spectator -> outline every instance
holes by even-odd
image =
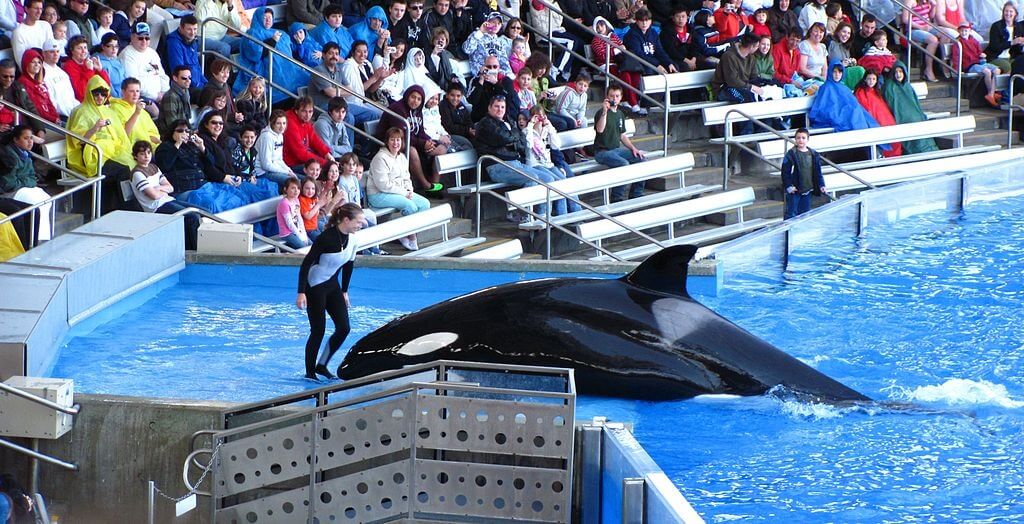
[[[12,59],[2,59],[0,63],[0,95],[6,101],[31,113],[36,115],[40,114],[26,88],[23,82],[15,82],[16,72],[16,65]],[[41,138],[45,133],[45,128],[38,119],[23,116],[19,119],[31,126],[35,135]],[[9,108],[3,107],[5,113],[9,115],[10,121],[2,123],[12,126],[17,119]]]
[[[827,24],[828,17],[825,11],[825,6],[829,0],[809,0],[801,10],[798,19],[799,26],[802,31],[808,32],[814,24],[819,23],[822,25],[823,31]]]
[[[559,121],[565,126],[563,130],[585,127],[587,123],[586,114],[586,108],[588,100],[588,90],[592,79],[586,71],[581,70],[574,78],[572,83],[568,84],[557,96],[554,103],[554,112],[546,117],[555,125],[555,130],[559,130]]]
[[[740,11],[740,0],[721,0],[721,7],[714,12],[715,26],[720,34],[720,42],[727,42],[736,38],[745,31],[747,23],[745,17]]]
[[[225,91],[207,90],[204,89],[205,96],[201,98],[198,110],[195,117],[192,122],[193,127],[202,131],[200,127],[200,122],[210,113],[218,113],[223,117],[226,113],[227,101],[229,96]]]
[[[67,25],[63,20],[58,20],[52,27],[54,41],[58,44],[59,51],[59,55],[62,59],[67,57],[68,40],[67,33]]]
[[[529,23],[539,37],[538,42],[546,38],[550,32],[552,41],[581,55],[583,51],[584,42],[566,30],[563,24],[564,19],[562,15],[549,10],[544,5],[537,2],[527,2]],[[554,55],[557,66],[553,68],[554,76],[566,81],[573,77],[575,72],[580,69],[579,65],[570,53],[556,45]],[[528,38],[529,34],[525,32],[524,28],[520,27],[520,35]],[[512,27],[514,23],[510,20],[508,25]],[[518,25],[522,26],[521,20]]]
[[[393,127],[384,132],[385,146],[378,151],[371,161],[369,177],[367,179],[367,197],[370,205],[377,208],[390,207],[400,210],[404,217],[430,208],[429,201],[414,191],[409,169],[410,162],[403,153],[405,132],[401,129]],[[398,240],[407,251],[418,250],[416,235],[412,234]]]
[[[624,59],[620,69],[620,76],[631,86],[639,90],[642,76],[663,73],[673,73],[677,71],[675,66],[662,47],[656,33],[651,30],[652,22],[650,12],[644,8],[636,12],[635,17],[636,22],[629,30],[623,39],[624,46],[634,54],[655,65],[656,69],[650,67],[629,56]],[[648,111],[641,106],[636,92],[632,90],[626,95],[627,103],[622,107],[644,117]]]
[[[247,122],[259,131],[266,127],[268,122],[267,115],[268,104],[265,89],[265,80],[261,77],[252,77],[249,82],[244,92],[235,99],[237,111],[243,115],[243,122]]]
[[[223,130],[225,126],[225,120],[222,114],[215,111],[210,111],[202,118],[198,127],[198,134],[203,141],[205,152],[204,172],[207,179],[222,182],[235,188],[246,195],[248,201],[253,202],[271,198],[276,192],[266,192],[258,187],[250,184],[243,185],[243,178],[233,163],[232,152],[235,140],[227,135]]]
[[[969,23],[965,22],[959,26],[960,36],[958,40],[962,47],[963,59],[961,63],[959,54],[953,53],[953,66],[966,73],[978,74],[982,76],[987,92],[984,98],[992,107],[999,107],[999,97],[995,91],[995,76],[1000,74],[1000,69],[995,65],[986,63],[986,55],[981,50],[980,44],[971,35],[971,27]]]
[[[58,44],[53,39],[48,39],[43,48],[43,53],[44,83],[58,113],[63,119],[67,119],[79,104],[75,96],[74,89],[70,77],[65,70],[58,65],[60,53]]]
[[[515,76],[516,80],[513,84],[512,97],[507,100],[509,111],[512,115],[517,116],[528,111],[534,106],[538,104],[538,97],[531,88],[532,78],[532,72],[529,68],[524,68]],[[553,94],[549,90],[543,95]]]
[[[280,202],[276,211],[279,234],[283,243],[293,249],[299,249],[309,247],[312,243],[307,235],[303,223],[299,198],[301,191],[300,182],[296,179],[290,179],[285,182],[284,191],[284,197]]]
[[[306,26],[296,21],[289,26],[289,33],[293,42],[293,53],[292,58],[305,65],[311,67],[317,67],[321,62],[322,55],[321,46],[306,36]]]
[[[324,107],[331,98],[349,94],[345,89],[341,88],[336,84],[345,85],[343,71],[339,65],[341,61],[340,48],[336,42],[328,42],[323,49],[323,59],[320,65],[313,69],[317,74],[310,75],[309,93],[317,107]]]
[[[348,58],[342,66],[342,84],[349,92],[346,97],[351,114],[355,107],[375,112],[381,111],[367,102],[364,98],[372,98],[384,80],[397,72],[389,67],[374,68],[367,58],[369,45],[364,42],[356,41]]]
[[[315,240],[320,233],[322,228],[319,222],[321,211],[328,202],[325,195],[320,193],[318,184],[315,178],[308,176],[303,178],[301,185],[299,198],[300,206],[300,212],[302,220],[302,226],[311,242]],[[319,165],[314,161],[310,161],[310,165]]]
[[[771,30],[767,24],[768,16],[768,8],[759,8],[753,13],[750,25],[750,31],[759,36],[760,37],[768,37],[771,43]]]
[[[386,130],[394,127],[404,131],[408,122],[408,131],[410,139],[409,150],[410,171],[417,186],[429,196],[440,196],[444,186],[438,183],[440,174],[433,172],[433,160],[428,158],[445,153],[445,148],[441,147],[431,140],[423,128],[422,106],[425,100],[424,90],[421,86],[413,85],[408,88],[400,101],[393,103],[389,108],[391,112],[383,114],[379,124],[380,129]],[[388,135],[379,134],[378,138],[384,141]],[[395,113],[397,117],[390,114]]]
[[[334,160],[329,148],[315,132],[312,121],[314,110],[314,104],[312,99],[308,97],[303,97],[296,100],[294,108],[286,112],[288,122],[284,135],[284,145],[283,154],[284,162],[294,170],[299,171],[308,159],[317,159],[322,163],[326,160]]]
[[[456,83],[451,83],[448,88],[444,100],[439,103],[439,110],[442,124],[453,136],[460,136],[467,139],[472,142],[475,137],[475,131],[469,109],[462,102],[464,91],[463,85]]]
[[[697,61],[692,49],[692,44],[688,26],[689,17],[686,9],[681,7],[675,7],[671,15],[671,26],[663,26],[659,38],[661,44],[677,71],[692,71],[697,69]]]
[[[229,31],[242,32],[242,26],[241,19],[231,0],[197,0],[195,11],[195,19],[204,20],[211,18],[218,20],[224,24],[208,23],[204,25],[204,37],[206,49],[215,51],[226,57],[238,51],[242,37],[232,34],[228,34]]]
[[[550,183],[556,179],[547,171],[525,166],[527,144],[525,135],[519,127],[510,124],[506,119],[506,102],[504,96],[496,95],[487,104],[487,114],[476,125],[476,149],[479,156],[490,155],[500,158],[504,163],[485,161],[483,165],[489,178],[493,181],[519,187],[534,186],[539,182]],[[543,204],[537,207],[537,213],[544,216],[547,212],[547,206]],[[510,213],[508,219],[518,222],[522,218]],[[564,213],[564,208],[556,210]],[[565,200],[560,200],[563,206]]]
[[[88,82],[86,89],[87,96],[68,121],[68,129],[78,135],[96,144],[102,152],[103,161],[102,172],[105,177],[102,189],[103,213],[116,209],[116,203],[120,200],[118,182],[128,179],[130,174],[129,167],[134,162],[131,156],[131,143],[125,130],[124,123],[109,105],[110,87],[104,78],[95,74]],[[67,139],[67,163],[69,168],[86,176],[96,176],[100,171],[98,154],[96,148],[70,136]]]
[[[429,46],[430,34],[424,16],[424,4],[423,0],[410,0],[405,14],[392,31],[397,38],[404,38],[407,42],[410,48],[416,48],[425,49]]]
[[[152,145],[146,141],[137,141],[132,148],[132,152],[135,162],[131,177],[132,190],[136,200],[144,212],[167,214],[172,215],[187,208],[170,195],[174,192],[174,188],[156,164],[151,163],[153,155]],[[183,214],[184,220],[185,242],[185,250],[197,250],[198,229],[200,224],[199,218],[193,213]]]
[[[753,62],[748,58],[758,47],[758,37],[752,34],[745,34],[726,51],[716,69],[711,82],[717,100],[732,103],[738,103],[751,102],[755,100],[754,95],[761,95],[762,91],[760,87],[751,83],[756,76]]]
[[[314,125],[315,130],[317,135],[322,138],[330,150],[332,157],[339,158],[345,154],[352,152],[353,148],[349,131],[347,130],[344,122],[348,111],[348,105],[345,99],[339,95],[330,99],[327,105],[327,111],[319,116]]]
[[[452,3],[451,0],[435,0],[432,4],[431,9],[427,10],[424,16],[426,28],[431,36],[435,35],[438,28],[443,28],[446,32],[450,40],[455,29],[454,24],[455,21],[454,14],[451,8]]]
[[[93,35],[93,39],[90,43],[90,49],[100,45],[102,41],[102,37],[108,34],[112,34],[116,35],[111,27],[114,19],[114,10],[105,5],[100,5],[95,11],[95,23]]]
[[[846,68],[846,73],[844,80],[848,88],[854,89],[860,82],[864,75],[865,68],[856,64],[858,60],[852,57],[850,46],[852,42],[853,27],[847,22],[841,22],[836,27],[833,37],[827,45],[829,62],[838,61],[842,63]]]
[[[773,40],[776,43],[787,38],[791,31],[796,30],[802,34],[797,13],[791,9],[791,0],[774,0],[774,3],[769,12],[768,24],[772,34]]]
[[[890,126],[896,123],[891,111],[883,98],[880,85],[878,81],[878,74],[873,71],[867,71],[861,82],[854,91],[855,97],[864,109],[877,121],[880,126]],[[883,156],[890,157],[900,156],[903,152],[900,142],[890,143],[888,151],[883,151]]]
[[[154,161],[168,179],[174,189],[172,193],[180,202],[187,202],[190,194],[204,185],[206,181],[204,174],[201,156],[205,155],[205,147],[201,138],[196,134],[192,133],[187,120],[177,119],[170,122],[162,137],[161,143],[155,151]]]
[[[553,85],[549,73],[551,69],[551,63],[548,57],[545,53],[533,53],[527,61],[524,66],[533,73],[533,78],[531,87],[538,100],[546,96],[544,93],[548,91]],[[505,90],[511,94],[511,78]]]
[[[505,24],[502,33],[499,37],[504,47],[510,48],[510,57],[514,52],[513,45],[517,39],[523,39],[525,46],[525,55],[527,56],[532,53],[528,41],[530,35],[524,32],[522,22],[519,18],[510,18]],[[518,72],[514,70],[512,72]]]
[[[714,45],[720,34],[713,28],[714,19],[707,10],[699,10],[692,18],[691,38],[692,42],[691,48],[697,60],[698,68],[705,69],[717,67],[720,57],[727,45],[718,46]]]
[[[800,54],[798,65],[798,74],[805,79],[814,79],[825,80],[827,75],[826,65],[828,61],[827,48],[823,41],[825,34],[824,24],[814,23],[806,34],[806,39],[797,46]]]
[[[452,43],[466,42],[481,22],[475,19],[474,9],[467,7],[469,0],[451,0],[452,26],[450,30]],[[455,57],[460,60],[469,60],[469,55],[464,50],[461,45],[456,45],[452,51]]]
[[[23,68],[21,60],[26,50],[34,48],[42,48],[47,38],[53,38],[52,27],[47,23],[40,20],[43,10],[43,0],[25,0],[25,20],[14,28],[11,38],[11,44],[18,67]]]
[[[757,49],[751,56],[754,66],[755,75],[765,84],[774,84],[775,70],[774,59],[771,53],[771,39],[770,35],[759,36]]]
[[[775,68],[775,74],[774,79],[781,84],[789,84],[793,82],[794,74],[798,74],[800,54],[798,48],[801,38],[801,34],[798,28],[793,28],[785,39],[777,43],[772,50],[773,61]]]
[[[155,147],[160,144],[160,133],[154,121],[146,110],[147,105],[141,94],[141,84],[137,79],[128,78],[123,81],[121,88],[122,96],[111,100],[109,105],[118,115],[119,119],[125,123],[125,132],[133,143],[140,141],[147,141]]]
[[[314,26],[320,23],[323,19],[323,14],[324,10],[330,3],[326,0],[292,0],[286,4],[286,13],[288,22],[305,24],[310,26]]]
[[[644,161],[645,153],[632,144],[626,133],[625,126],[625,115],[618,109],[622,98],[622,88],[614,84],[608,87],[605,99],[595,116],[595,125],[594,158],[596,162],[611,168],[620,167]],[[629,198],[638,198],[642,196],[646,182],[640,181],[629,185]],[[611,202],[618,202],[626,199],[627,186],[617,186],[611,190]]]
[[[395,39],[392,44],[374,58],[373,63],[373,69],[385,68],[394,73],[383,78],[374,96],[377,101],[383,105],[388,105],[400,99],[403,92],[402,88],[404,77],[401,73],[405,68],[406,42],[401,39]]]
[[[131,31],[135,24],[140,22],[145,23],[147,19],[147,4],[146,0],[132,0],[125,10],[117,12],[115,15],[114,23],[112,27],[114,31],[118,36],[118,40],[119,48],[127,48],[131,42]]]
[[[250,124],[245,124],[242,129],[239,138],[232,151],[232,159],[235,169],[245,181],[256,184],[256,173],[257,159],[255,145],[260,132]]]
[[[517,37],[511,44],[511,53],[509,57],[509,61],[513,74],[517,75],[524,65],[529,54],[527,44],[525,39],[521,37]]]
[[[542,106],[538,105],[530,109],[528,113],[529,118],[524,129],[527,144],[525,164],[529,167],[547,172],[551,177],[553,181],[562,180],[573,175],[572,171],[565,162],[561,154],[552,154],[562,147],[556,130],[550,121],[546,117],[545,112]],[[567,211],[574,212],[581,209],[577,202],[558,198],[554,203],[554,215],[563,214]],[[560,161],[558,166],[552,159],[556,156]]]
[[[173,122],[180,120],[191,121],[191,101],[190,88],[193,74],[188,65],[179,65],[173,70],[172,79],[169,89],[161,99],[158,124],[165,133],[169,131]],[[179,187],[179,183],[174,186]]]
[[[513,95],[514,91],[513,81],[504,75],[500,68],[498,56],[487,56],[478,74],[471,82],[471,86],[468,98],[472,108],[471,118],[474,122],[478,122],[486,116],[490,110],[489,103],[496,95],[504,97]]]
[[[71,41],[77,36],[82,36],[87,47],[87,52],[89,47],[94,40],[94,28],[92,22],[87,15],[89,8],[89,0],[68,0],[64,8],[61,13],[61,19],[67,23],[68,36]]]
[[[284,134],[288,124],[287,114],[281,110],[274,110],[269,119],[269,125],[261,132],[256,144],[256,156],[258,163],[256,170],[256,176],[265,178],[282,186],[288,179],[297,177],[290,166],[285,163],[283,155],[285,138]]]
[[[341,56],[347,56],[352,46],[353,40],[347,28],[342,25],[343,17],[343,10],[341,6],[336,4],[329,4],[323,11],[323,16],[319,24],[310,31],[308,35],[310,39],[318,44],[322,50],[329,42],[335,42],[339,47]]]
[[[387,0],[387,13],[389,30],[392,41],[396,39],[401,39],[408,42],[407,31],[399,32],[399,25],[405,17],[407,4],[407,0]],[[381,2],[382,5],[386,2]]]
[[[462,80],[455,71],[454,61],[455,59],[451,52],[446,49],[449,42],[449,32],[443,27],[434,28],[430,41],[430,54],[427,58],[426,63],[427,72],[430,79],[443,89],[446,89],[451,83],[456,82],[461,83]]]
[[[204,104],[215,92],[223,92],[227,94],[226,106],[224,110],[227,120],[225,131],[232,136],[237,136],[241,126],[247,121],[245,116],[238,108],[231,91],[231,87],[228,83],[231,73],[231,63],[223,59],[216,59],[208,68],[209,78],[199,97],[200,104]]]
[[[273,12],[264,6],[257,9],[254,15],[254,22],[247,33],[255,40],[271,47],[286,58],[292,56],[291,40],[289,36],[273,28]],[[273,63],[273,79],[275,83],[295,92],[302,86],[309,85],[309,74],[288,60],[276,59]],[[262,46],[246,38],[240,45],[240,56],[239,61],[244,68],[257,72],[256,76],[267,76],[269,69],[269,52]],[[234,85],[235,92],[240,92],[248,83],[251,75],[243,69],[238,72]],[[284,99],[286,95],[279,90],[272,96],[274,102]]]
[[[445,152],[450,153],[472,149],[472,144],[463,137],[449,133],[444,127],[440,112],[440,100],[443,93],[437,85],[430,85],[430,91],[425,91],[426,100],[424,104],[423,115],[423,126],[426,133],[438,146],[443,148]]]
[[[864,68],[872,70],[880,74],[890,69],[896,61],[896,57],[888,48],[887,32],[883,31],[876,31],[872,39],[872,45],[868,47],[863,56],[861,57],[860,62]]]
[[[498,57],[500,71],[507,76],[511,76],[512,72],[508,59],[511,50],[507,44],[499,37],[498,33],[501,27],[501,15],[497,12],[492,12],[487,15],[485,20],[477,30],[473,32],[463,45],[463,49],[469,58],[471,70],[481,70],[486,58],[490,56]]]
[[[834,35],[835,31],[840,23],[844,22],[845,20],[841,5],[837,2],[830,2],[825,6],[827,19],[826,24],[826,34],[830,37]]]
[[[89,44],[84,37],[73,37],[68,45],[71,55],[63,64],[63,68],[67,72],[74,90],[75,97],[78,101],[83,102],[86,94],[86,86],[93,76],[100,76],[109,87],[109,76],[102,68],[102,64],[99,59],[89,56]]]
[[[103,36],[98,47],[99,51],[95,56],[100,62],[110,78],[114,96],[121,97],[120,85],[126,77],[124,66],[118,56],[119,47],[117,35],[114,33],[108,33]]]
[[[927,117],[921,109],[916,93],[910,84],[906,66],[901,62],[897,61],[892,68],[888,77],[883,85],[883,96],[891,109],[897,124],[926,121]],[[903,142],[903,153],[912,154],[939,150],[932,137]]]
[[[809,123],[815,127],[830,127],[838,131],[844,131],[879,127],[877,121],[859,104],[851,91],[843,81],[845,70],[841,63],[835,62],[829,65],[830,73],[825,83],[818,90],[811,107],[807,114]],[[884,146],[884,150],[889,150],[888,146]]]
[[[783,187],[786,193],[785,219],[789,219],[809,211],[811,203],[811,194],[815,192],[825,193],[826,189],[821,169],[821,159],[819,154],[808,147],[809,133],[807,129],[801,128],[796,131],[794,138],[796,145],[786,153],[783,160],[782,171]]]
[[[425,53],[420,48],[412,48],[406,55],[405,64],[402,75],[402,83],[401,92],[405,93],[408,88],[414,85],[418,85],[426,90],[429,85],[437,85],[430,78],[425,64],[427,59]]]
[[[860,21],[860,26],[855,35],[851,38],[850,51],[852,57],[859,60],[864,54],[867,47],[871,45],[872,41],[872,36],[877,29],[877,20],[873,15],[865,14]]]
[[[138,79],[142,87],[142,96],[151,101],[159,103],[170,88],[170,79],[164,70],[159,56],[156,51],[149,46],[150,38],[149,24],[138,22],[132,31],[131,45],[120,53],[120,57],[126,76]],[[196,75],[200,74],[190,67],[192,81],[196,81]]]
[[[354,42],[362,41],[367,45],[366,54],[366,59],[371,60],[381,51],[385,48],[390,40],[390,32],[387,17],[383,9],[379,6],[372,6],[367,13],[365,20],[352,26],[349,31]],[[350,52],[348,56],[352,56]]]
[[[1007,1],[1002,7],[1002,19],[993,23],[990,28],[988,44],[984,52],[993,65],[997,66],[1002,71],[1010,71],[1011,61],[1021,54],[1024,49],[1024,22],[1017,21],[1018,11],[1013,1]]]
[[[202,73],[199,51],[198,28],[198,21],[195,16],[188,15],[182,18],[178,30],[167,35],[165,42],[165,54],[168,70],[173,71],[180,66],[187,66],[191,72],[192,83],[189,89],[194,90],[193,96],[198,97],[200,90],[206,85],[206,80]],[[230,56],[230,45],[219,46],[208,39],[206,43],[207,49],[214,50],[225,56]],[[137,24],[134,33],[142,35],[140,28],[141,24]],[[133,35],[132,47],[136,47],[135,36]],[[148,23],[144,29],[149,29]],[[144,36],[149,36],[147,30]]]
[[[592,26],[595,33],[590,45],[592,51],[593,61],[600,66],[601,71],[605,71],[606,63],[611,75],[618,75],[618,65],[622,60],[622,55],[621,53],[624,48],[621,39],[615,33],[611,23],[601,17],[597,17],[594,21]],[[609,58],[609,47],[611,55]],[[611,41],[610,45],[607,40]]]
[[[51,98],[44,82],[45,73],[43,68],[42,55],[37,49],[27,49],[22,57],[23,71],[18,80],[34,106],[37,114],[47,121],[63,125],[64,121],[60,116]]]
[[[50,196],[44,190],[38,187],[36,173],[30,153],[35,144],[33,129],[27,125],[17,125],[4,138],[5,145],[0,147],[0,195],[31,205],[46,201]],[[38,240],[49,240],[52,234],[51,215],[52,203],[39,208]]]
[[[922,69],[922,77],[929,82],[938,82],[933,70],[934,57],[939,47],[938,31],[929,25],[933,17],[933,4],[928,0],[907,0],[908,9],[902,10],[901,19],[904,27],[909,29],[911,40],[925,47],[924,59]]]

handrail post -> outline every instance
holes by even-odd
[[[726,113],[724,120],[725,123],[724,128],[723,167],[723,191],[728,189],[729,170],[730,162],[730,147],[732,138],[731,125],[728,117],[736,110],[731,110]]]
[[[1009,98],[1007,105],[1008,111],[1008,123],[1007,130],[1008,128],[1007,149],[1012,149],[1013,115],[1014,110],[1017,109],[1013,101],[1015,90],[1015,83],[1017,79],[1024,79],[1024,75],[1019,74],[1015,74],[1010,77],[1008,94]]]

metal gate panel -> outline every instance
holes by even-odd
[[[410,447],[410,429],[412,425],[411,408],[412,394],[363,407],[334,410],[322,419],[319,425],[317,451],[319,469],[325,470],[366,460],[401,451],[408,451]]]
[[[413,508],[416,513],[439,514],[495,520],[519,520],[553,522],[567,522],[570,514],[569,481],[568,472],[563,470],[427,460],[415,460],[416,473],[414,481]]]
[[[547,404],[470,398],[427,395],[419,394],[417,400],[416,427],[416,447],[557,458],[570,457],[573,441],[573,412],[571,406],[562,404]]]
[[[318,483],[315,512],[320,523],[360,523],[394,519],[408,513],[408,459]],[[287,524],[306,521],[308,514],[309,487],[306,486],[229,507],[216,511],[216,522],[222,524],[280,523]]]
[[[217,484],[217,493],[221,496],[234,495],[289,480],[309,476],[310,471],[309,467],[311,426],[311,422],[300,422],[293,425],[226,442],[221,445],[215,465],[214,480]]]

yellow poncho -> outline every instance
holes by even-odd
[[[25,252],[21,242],[11,222],[6,222],[0,226],[0,262],[9,260]],[[0,220],[4,219],[8,216],[0,212]]]
[[[98,88],[110,89],[109,85],[100,75],[94,75],[88,82],[85,96],[83,102],[72,114],[68,123],[68,129],[83,137],[99,119],[111,119],[111,124],[98,130],[90,139],[102,149],[104,161],[112,160],[127,166],[135,165],[130,151],[132,144],[124,129],[124,122],[109,105],[98,106],[90,92]],[[97,153],[95,148],[69,136],[67,142],[67,162],[69,168],[89,177],[96,176],[99,171]]]
[[[131,145],[138,141],[143,141],[150,142],[154,150],[159,143],[160,132],[147,111],[141,111],[132,130],[131,134],[129,137]],[[119,98],[112,98],[110,101],[110,107],[118,116],[120,121],[126,124],[135,112],[135,106],[124,100]],[[153,137],[156,137],[156,142],[153,141]]]

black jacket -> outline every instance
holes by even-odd
[[[498,95],[505,96],[507,101],[514,95],[514,90],[512,80],[506,77],[493,84],[489,82],[479,83],[479,77],[472,79],[470,87],[471,90],[467,98],[469,102],[473,107],[471,115],[473,121],[478,122],[487,115],[487,107],[494,96]],[[508,107],[513,107],[517,102],[513,100],[506,103]]]
[[[446,100],[442,100],[439,104],[439,110],[443,127],[452,135],[456,135],[471,138],[470,130],[474,125],[471,117],[470,112],[464,104],[460,103],[458,107],[453,108]]]
[[[1011,60],[1021,54],[1024,50],[1024,46],[1016,45],[1010,45],[1009,40],[1009,33],[1006,28],[1005,24],[1002,20],[998,20],[990,27],[989,42],[985,50],[986,56],[989,61],[996,59],[1004,50],[1009,49]],[[1014,25],[1014,33],[1015,37],[1024,36],[1024,22],[1016,22]]]
[[[527,148],[526,136],[516,126],[488,115],[476,124],[476,138],[474,145],[477,152],[480,156],[487,155],[493,155],[504,160],[513,160],[524,161]],[[489,167],[493,162],[484,162],[484,168]]]

